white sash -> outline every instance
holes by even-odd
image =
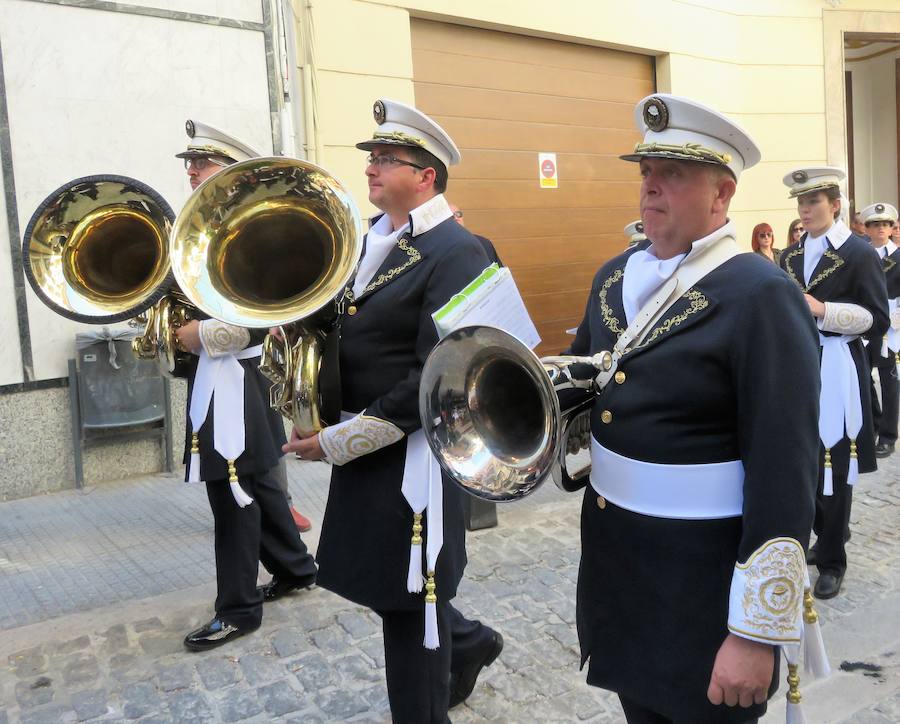
[[[590,482],[597,493],[616,505],[631,511],[649,516],[678,519],[716,519],[742,516],[743,492],[744,470],[741,460],[704,464],[663,464],[647,462],[626,457],[605,448],[592,437]]]
[[[214,421],[214,448],[231,466],[245,450],[244,390],[244,371],[238,360],[252,359],[261,355],[262,345],[257,345],[232,354],[212,358],[202,346],[193,385],[189,409],[192,432],[196,435],[208,417],[210,403],[215,394]],[[199,469],[199,455],[192,452],[188,481],[196,482],[202,479]],[[231,486],[236,501],[241,508],[253,502],[233,480]]]
[[[858,476],[858,462],[855,450],[855,441],[862,427],[862,408],[856,368],[848,345],[857,336],[827,336],[820,334],[820,343],[822,347],[819,429],[820,438],[826,451],[823,494],[830,497],[833,493],[832,465],[830,451],[846,435],[851,441],[851,457],[848,472],[848,483],[853,486]]]

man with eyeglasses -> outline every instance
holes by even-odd
[[[214,648],[257,629],[261,624],[263,602],[274,600],[295,589],[308,587],[315,582],[317,566],[299,536],[281,483],[287,479],[280,464],[285,436],[280,416],[268,406],[269,383],[259,372],[260,345],[267,331],[243,328],[208,318],[190,321],[175,331],[180,346],[192,354],[187,369],[180,371],[188,380],[188,406],[185,460],[189,482],[205,481],[215,525],[215,547],[217,590],[214,619],[185,636],[184,646],[197,652]],[[183,158],[192,190],[232,163],[259,156],[256,151],[212,126],[189,120],[185,126],[190,140],[187,149],[175,157]],[[223,440],[243,440],[243,452],[233,460],[238,482],[230,484],[230,465],[221,452]],[[259,562],[274,576],[269,585],[256,586]]]
[[[462,493],[440,470],[421,429],[418,399],[422,365],[438,338],[431,315],[489,265],[479,242],[457,222],[443,194],[447,184],[447,167],[460,161],[459,150],[443,129],[415,108],[390,100],[378,100],[373,109],[378,126],[372,138],[356,145],[369,153],[366,169],[370,202],[384,213],[373,218],[356,278],[346,292],[341,323],[340,369],[343,409],[341,422],[303,440],[294,432],[285,450],[297,452],[305,459],[325,459],[334,466],[318,551],[319,585],[378,613],[383,623],[387,688],[394,723],[446,722],[448,709],[470,695],[480,670],[495,660],[504,644],[500,635],[477,621],[468,621],[451,606],[466,563]]]

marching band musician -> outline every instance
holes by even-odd
[[[267,330],[245,329],[208,318],[191,321],[175,330],[180,347],[192,353],[188,370],[188,406],[185,460],[189,482],[205,481],[215,524],[215,548],[217,584],[214,619],[185,636],[184,645],[191,650],[208,650],[255,630],[261,625],[263,602],[274,600],[293,590],[315,583],[316,565],[299,535],[276,471],[285,437],[280,415],[269,407],[269,383],[259,371],[260,346]],[[188,120],[189,147],[181,154],[193,189],[229,164],[259,156],[256,151],[214,127]],[[259,561],[273,576],[272,582],[260,588],[256,585]]]
[[[617,692],[630,724],[756,722],[777,686],[778,646],[800,645],[806,547],[813,515],[816,467],[817,350],[815,330],[799,290],[773,265],[753,254],[740,254],[728,209],[742,171],[758,162],[760,154],[753,140],[726,117],[687,98],[657,93],[638,102],[634,116],[644,139],[623,159],[640,163],[640,215],[649,241],[610,260],[598,272],[570,354],[583,355],[613,350],[614,365],[599,374],[601,390],[592,410],[591,472],[582,507],[582,556],[577,595],[577,628],[589,684]]]
[[[395,101],[379,100],[373,105],[377,131],[356,147],[369,152],[366,169],[370,202],[385,213],[372,218],[357,276],[346,292],[341,320],[340,373],[343,406],[342,421],[302,440],[294,433],[285,450],[297,452],[303,459],[325,459],[334,465],[317,555],[320,585],[377,613],[383,622],[387,690],[394,723],[447,722],[448,707],[460,703],[471,693],[480,670],[494,661],[504,645],[501,635],[479,622],[466,620],[451,604],[466,563],[464,518],[460,491],[440,470],[421,429],[418,396],[422,367],[438,336],[431,316],[489,265],[481,244],[455,220],[445,196],[447,167],[460,161],[459,150],[443,129],[419,110]]]
[[[819,433],[821,441],[819,479],[814,526],[817,539],[806,560],[820,571],[812,594],[824,600],[838,595],[847,566],[845,542],[848,537],[853,486],[859,474],[876,470],[874,434],[870,392],[871,380],[869,363],[861,341],[863,335],[879,347],[889,324],[885,277],[878,259],[865,238],[852,233],[840,218],[841,208],[840,183],[847,174],[836,166],[797,169],[783,177],[792,198],[796,198],[805,233],[801,240],[784,250],[780,265],[802,291],[819,330],[821,395],[820,400]]]
[[[873,247],[880,258],[885,277],[890,310],[891,326],[880,344],[876,340],[868,345],[870,364],[878,369],[881,389],[881,404],[879,404],[873,380],[872,389],[872,400],[874,424],[877,440],[875,451],[876,458],[885,458],[893,454],[898,436],[898,408],[900,404],[900,386],[897,373],[896,355],[900,348],[900,249],[891,239],[893,225],[898,221],[898,210],[888,203],[877,203],[864,208],[860,213]]]

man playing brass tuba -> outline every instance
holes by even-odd
[[[384,213],[373,218],[356,278],[347,292],[341,323],[340,363],[343,421],[302,440],[294,433],[285,450],[299,453],[305,459],[326,459],[334,465],[317,558],[321,586],[375,611],[383,620],[387,688],[394,723],[447,722],[447,710],[470,695],[479,671],[498,656],[504,642],[498,633],[476,621],[468,621],[451,605],[466,562],[464,522],[460,492],[440,472],[421,431],[418,398],[422,364],[438,338],[431,315],[489,265],[480,243],[455,221],[444,195],[448,166],[459,161],[459,151],[443,129],[415,108],[391,100],[375,102],[375,135],[356,147],[370,152],[366,168],[370,201]]]
[[[268,406],[268,381],[259,373],[260,344],[267,331],[242,328],[211,319],[189,322],[175,331],[180,345],[192,354],[186,374],[188,381],[188,408],[185,459],[189,481],[205,481],[215,524],[217,591],[214,619],[186,636],[184,643],[189,650],[208,650],[260,627],[263,602],[273,600],[290,591],[315,583],[316,565],[299,536],[277,474],[284,434],[280,416]],[[187,150],[181,153],[193,190],[228,164],[260,155],[246,145],[209,125],[187,121],[187,130],[190,140]],[[273,576],[272,582],[258,589],[256,584],[259,561]]]

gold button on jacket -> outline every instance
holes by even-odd
[[[347,310],[348,315],[352,316],[356,314],[357,310],[357,306],[349,306]]]
[[[604,510],[607,504],[607,503],[606,499],[602,496],[598,496],[597,500],[597,504],[599,508],[599,509]]]
[[[620,385],[624,383],[626,379],[626,374],[622,371],[617,371],[614,378],[616,383]]]
[[[612,412],[608,410],[604,410],[601,414],[601,419],[603,423],[607,424],[611,423],[613,417]]]

